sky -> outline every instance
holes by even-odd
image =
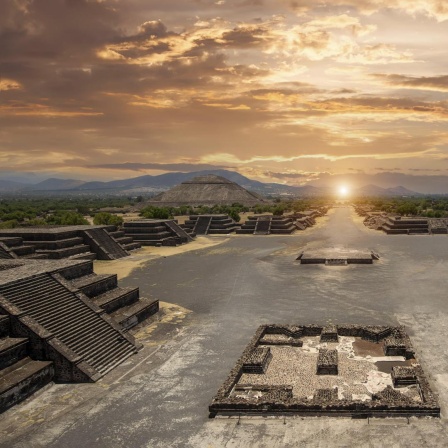
[[[413,179],[432,192],[448,191],[448,25],[448,2],[441,0],[188,0],[1,0],[0,5],[0,177],[17,175],[29,179],[50,177],[109,180],[169,172],[224,168],[234,170],[253,179],[297,185],[318,184],[335,178],[359,183],[381,179],[382,187],[403,184],[411,188]]]

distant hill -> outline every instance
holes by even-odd
[[[64,190],[68,190],[75,189],[81,186],[86,182],[74,179],[68,179],[50,178],[31,186],[26,187],[35,191],[43,191]]]
[[[27,184],[26,184],[19,182],[8,180],[1,180],[0,178],[0,191],[7,192],[13,192],[22,190],[27,187]]]
[[[314,186],[310,185],[300,186],[293,186],[276,183],[264,183],[251,179],[233,171],[220,169],[222,170],[205,170],[185,173],[181,172],[173,172],[155,176],[147,175],[132,178],[110,181],[85,181],[74,179],[68,179],[50,178],[33,185],[7,180],[0,180],[0,193],[22,193],[26,194],[43,192],[54,194],[120,194],[124,195],[157,194],[198,176],[210,175],[221,176],[239,185],[245,189],[264,196],[278,196],[282,197],[331,195],[335,191],[327,186]],[[355,190],[355,195],[370,196],[417,196],[421,194],[401,186],[390,188],[382,188],[372,183]]]
[[[402,186],[399,186],[391,188],[383,188],[376,185],[371,184],[362,187],[356,190],[355,189],[355,194],[361,196],[419,196],[422,194],[410,190]]]

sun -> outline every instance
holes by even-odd
[[[344,197],[346,197],[349,193],[349,188],[347,186],[343,185],[338,188],[338,190],[339,196]]]

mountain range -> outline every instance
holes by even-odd
[[[35,194],[118,194],[126,195],[131,194],[157,194],[194,177],[209,174],[213,174],[224,177],[251,191],[264,195],[279,196],[318,196],[334,193],[333,189],[326,186],[292,186],[276,183],[265,183],[250,179],[236,172],[228,170],[208,170],[184,173],[180,172],[173,172],[154,176],[148,175],[132,178],[106,182],[100,181],[85,181],[73,179],[50,178],[32,185],[10,180],[0,180],[0,193]],[[354,190],[352,194],[366,196],[417,196],[421,194],[401,186],[390,188],[384,188],[370,184]]]

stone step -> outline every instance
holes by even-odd
[[[94,297],[92,300],[97,306],[103,309],[108,313],[111,313],[122,307],[138,301],[139,297],[139,288],[130,288],[132,287],[125,288],[117,287],[112,290],[102,294]]]
[[[110,363],[109,364],[105,364],[101,367],[100,372],[101,374],[105,375],[116,367],[123,363],[125,361],[131,356],[137,352],[127,353],[125,352],[122,357],[117,360],[110,361]]]
[[[108,232],[110,236],[116,239],[123,237],[125,234],[125,232],[120,230],[121,231],[118,231]]]
[[[135,238],[134,241],[137,242],[143,246],[175,246],[177,245],[176,240],[172,237],[166,237],[168,238],[150,240],[152,239],[143,239]]]
[[[135,242],[124,244],[122,245],[123,247],[126,251],[130,251],[135,250],[141,248],[141,244],[137,242],[133,241]]]
[[[26,255],[22,257],[21,258],[37,260],[38,259],[49,259],[49,258],[48,254],[40,254],[32,253],[34,254]]]
[[[12,248],[11,251],[15,253],[17,256],[21,257],[32,254],[36,251],[35,250],[34,246],[30,245],[24,245],[20,246],[17,246]]]
[[[116,238],[114,239],[121,245],[122,245],[134,242],[133,241],[133,238],[128,236],[122,236],[124,237]]]
[[[117,274],[112,274],[110,275],[106,274],[100,275],[92,274],[87,276],[72,280],[71,282],[74,287],[78,289],[90,298],[97,296],[117,287]]]
[[[59,283],[53,284],[48,284],[44,282],[40,278],[36,278],[33,283],[23,284],[20,282],[16,282],[16,284],[11,285],[7,285],[3,287],[5,291],[10,291],[8,292],[16,297],[18,302],[23,302],[21,301],[29,302],[29,299],[24,295],[35,292],[45,292],[46,297],[51,296],[51,292],[62,292],[59,288]],[[22,287],[18,287],[20,283]],[[20,296],[24,296],[23,298]]]
[[[35,361],[28,357],[0,371],[0,413],[28,397],[45,385],[52,381],[54,374],[53,362],[49,361]]]
[[[79,278],[86,275],[90,275],[94,273],[93,270],[93,263],[87,260],[83,263],[78,263],[74,266],[68,266],[59,270],[58,269],[58,274],[65,278],[67,280],[72,280],[76,278]]]
[[[60,329],[62,334],[63,328],[59,328],[67,319],[69,316],[72,319],[77,318],[82,319],[82,322],[87,322],[88,319],[94,317],[89,314],[91,314],[87,308],[79,308],[76,303],[75,305],[69,304],[71,305],[66,304],[63,311],[59,311],[59,307],[55,306],[46,309],[38,312],[33,313],[33,318],[38,321],[42,322],[48,329],[52,330],[53,328]],[[77,328],[76,325],[71,328]]]
[[[238,229],[236,230],[236,234],[253,234],[254,230],[253,228],[251,229],[247,229],[243,228],[245,229]]]
[[[88,331],[96,322],[96,320],[94,316],[83,317],[82,321],[66,329],[60,329],[58,332],[58,338],[64,342],[69,343],[71,347],[73,343],[76,343],[78,336]],[[101,328],[98,328],[94,334],[101,334]],[[102,326],[112,332],[116,330],[111,329],[111,331],[107,326]]]
[[[78,245],[71,247],[53,250],[40,249],[36,250],[36,253],[43,254],[47,254],[50,259],[58,259],[67,258],[74,255],[78,255],[83,253],[90,252],[90,246],[83,244]]]
[[[141,297],[139,301],[129,306],[121,308],[110,315],[119,323],[123,330],[128,330],[147,318],[148,317],[158,312],[159,308],[159,304],[158,300],[148,299]]]
[[[69,238],[57,240],[47,241],[25,241],[25,243],[33,246],[37,249],[48,250],[54,250],[67,248],[75,246],[83,245],[83,237],[75,237],[73,238]]]
[[[103,371],[106,366],[115,358],[120,358],[124,355],[128,353],[134,353],[138,352],[136,348],[130,352],[127,346],[127,340],[124,338],[116,338],[113,340],[109,340],[103,344],[101,350],[86,357],[86,361],[97,366],[99,371]]]
[[[3,369],[17,362],[21,359],[25,357],[27,352],[27,346],[28,338],[15,338],[7,337],[0,340],[0,369]]]
[[[68,258],[73,259],[79,259],[92,260],[96,260],[97,258],[96,254],[91,252],[87,252],[76,255],[71,256]]]
[[[208,233],[209,235],[216,234],[227,234],[235,231],[239,229],[239,226],[233,226],[231,227],[219,229],[209,229]]]
[[[110,338],[104,341],[101,345],[101,350],[91,351],[90,354],[86,354],[84,358],[88,363],[95,366],[100,371],[110,363],[110,361],[117,357],[120,357],[126,353],[128,353],[128,347],[126,344],[126,339],[122,339],[118,338],[112,339]]]
[[[83,349],[83,353],[85,357],[96,351],[96,347],[92,345],[92,341],[95,340],[105,339],[109,336],[110,330],[107,326],[92,334],[91,332],[81,330],[81,331],[76,333],[76,337],[73,341],[73,349],[76,350]]]
[[[9,284],[2,287],[3,290],[8,292],[11,296],[15,297],[17,302],[26,301],[30,301],[26,296],[31,293],[38,292],[42,289],[48,294],[52,290],[54,290],[54,285],[48,285],[45,278],[43,280],[41,276],[37,276],[32,278],[33,282],[22,282],[20,281]]]
[[[124,229],[125,233],[126,236],[130,236],[137,235],[142,233],[144,234],[148,234],[161,233],[166,232],[166,227],[162,225],[159,225],[155,226],[145,226],[131,227],[127,227]]]

